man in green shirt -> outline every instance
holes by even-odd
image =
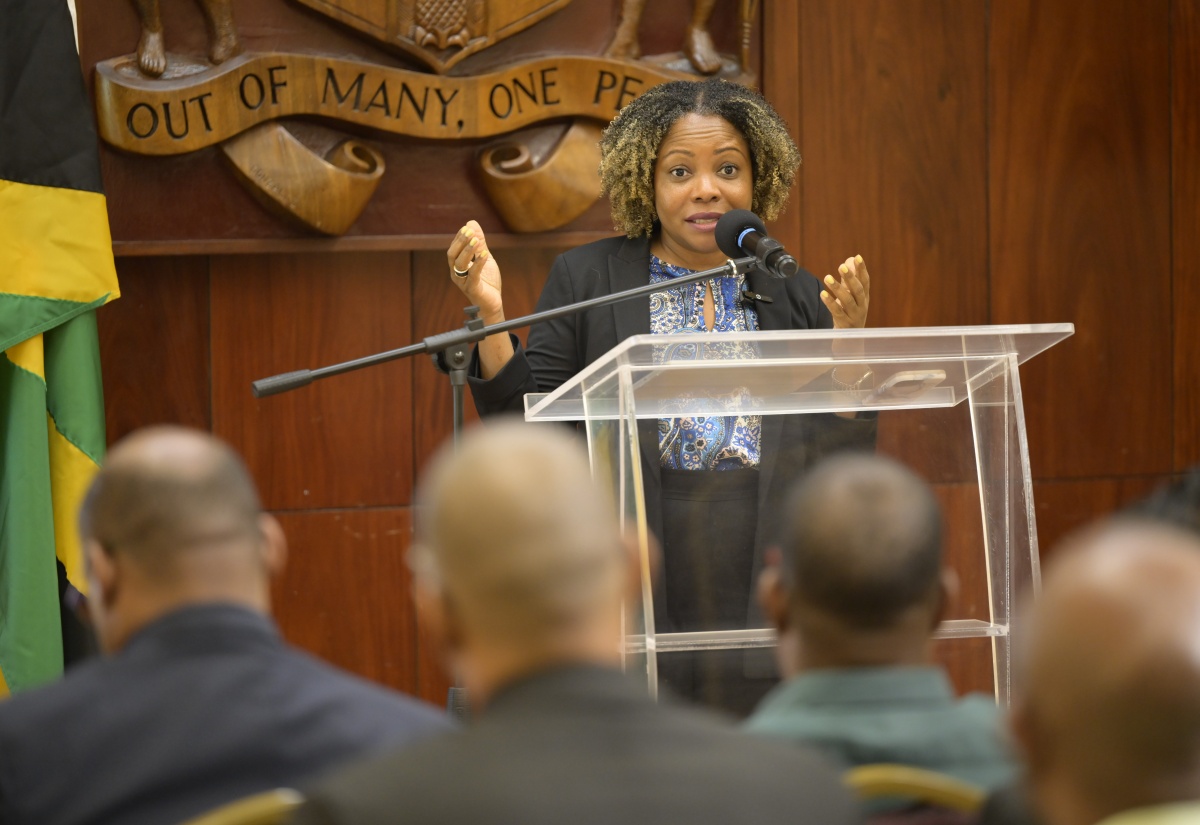
[[[897,763],[938,771],[990,790],[1012,779],[1014,770],[994,698],[977,694],[958,699],[944,670],[929,663],[930,635],[943,618],[957,579],[942,564],[941,511],[930,487],[907,468],[880,456],[866,454],[836,457],[814,469],[791,494],[781,547],[773,552],[759,586],[763,606],[779,632],[778,658],[785,681],[766,697],[745,724],[751,732],[817,748],[843,767],[874,763]]]

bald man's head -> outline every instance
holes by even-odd
[[[262,513],[254,484],[240,459],[226,444],[206,433],[178,427],[153,427],[136,432],[113,448],[90,486],[79,515],[80,533],[85,546],[94,590],[89,601],[105,649],[119,648],[130,633],[169,610],[189,604],[227,601],[266,611],[269,574],[281,566],[285,549],[282,533],[273,519]]]
[[[1030,639],[1018,673],[1018,702],[1013,726],[1028,753],[1033,779],[1048,819],[1068,825],[1088,823],[1129,808],[1196,798],[1200,793],[1200,538],[1174,527],[1131,521],[1114,521],[1073,538],[1050,567],[1039,602],[1033,607]]]
[[[801,481],[789,498],[786,532],[781,543],[786,567],[790,568],[792,601],[799,606],[819,610],[848,627],[870,630],[888,627],[913,606],[929,602],[938,593],[942,560],[940,508],[929,486],[908,468],[882,456],[866,454],[834,457],[818,466]]]
[[[149,569],[166,572],[178,556],[200,546],[237,541],[255,542],[259,537],[260,504],[254,485],[239,457],[226,444],[206,433],[175,427],[156,427],[142,430],[123,440],[112,450],[91,485],[80,512],[81,537],[94,540],[110,552],[128,554]]]
[[[522,643],[566,633],[620,607],[626,560],[612,499],[592,481],[584,445],[565,431],[513,422],[480,426],[466,434],[457,452],[443,451],[424,479],[418,495],[417,536],[412,563],[421,582],[443,593],[472,633],[504,643]]]

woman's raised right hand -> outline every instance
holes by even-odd
[[[447,251],[447,258],[451,271],[451,280],[464,294],[472,304],[480,307],[480,316],[485,323],[496,323],[504,319],[500,268],[488,249],[485,236],[478,222],[471,220],[466,223],[454,237]],[[467,273],[460,276],[459,272]]]

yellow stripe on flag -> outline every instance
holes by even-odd
[[[35,375],[44,382],[45,378],[44,355],[44,345],[42,335],[38,334],[4,351],[7,358],[16,366]]]
[[[75,445],[66,439],[58,430],[52,416],[48,416],[48,420],[52,502],[54,517],[54,529],[56,556],[64,563],[69,581],[83,594],[88,594],[82,549],[79,541],[76,517],[88,487],[99,467]]]
[[[0,292],[86,303],[90,303],[109,293],[111,301],[119,295],[113,264],[105,196],[94,192],[32,185],[0,180],[0,227],[4,228],[6,242],[0,245],[0,272],[5,273]]]

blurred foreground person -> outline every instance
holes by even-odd
[[[868,763],[899,763],[944,773],[985,788],[994,788],[1012,778],[1015,767],[1005,742],[998,708],[991,696],[957,697],[945,671],[930,663],[931,634],[945,617],[958,581],[943,564],[941,512],[931,488],[913,472],[888,458],[864,454],[835,457],[816,467],[792,492],[782,546],[760,581],[760,597],[779,634],[778,656],[786,681],[767,696],[746,724],[751,732],[812,746],[847,768]]]
[[[431,736],[449,725],[433,708],[348,675],[285,645],[269,617],[269,577],[283,566],[286,541],[276,520],[262,512],[252,480],[233,450],[208,434],[164,426],[135,433],[116,446],[93,481],[80,513],[94,624],[105,656],[78,666],[57,683],[0,702],[0,821],[6,825],[160,825],[178,822],[236,798],[279,786],[295,786],[355,756]]]
[[[442,453],[422,485],[412,561],[419,614],[461,675],[473,705],[475,723],[463,732],[346,770],[317,789],[294,821],[301,823],[386,823],[523,825],[752,822],[827,825],[856,821],[855,807],[833,771],[809,754],[754,739],[697,711],[651,701],[643,684],[619,672],[623,595],[637,585],[632,549],[620,534],[611,501],[593,484],[583,447],[567,433],[510,422],[478,428],[465,438],[458,454]]]
[[[1138,523],[1179,528],[1192,533],[1200,540],[1200,467],[1194,467],[1183,477],[1167,483],[1149,495],[1118,512],[1116,516],[1120,523]],[[992,793],[986,801],[981,816],[982,825],[1043,825],[1042,821],[1034,811],[1026,781],[1021,781]]]
[[[1013,731],[1026,756],[1035,807],[1048,825],[1176,825],[1200,823],[1200,537],[1180,529],[1146,521],[1119,519],[1076,537],[1051,566],[1039,601],[1033,607],[1033,633],[1020,670],[1013,714]]]

